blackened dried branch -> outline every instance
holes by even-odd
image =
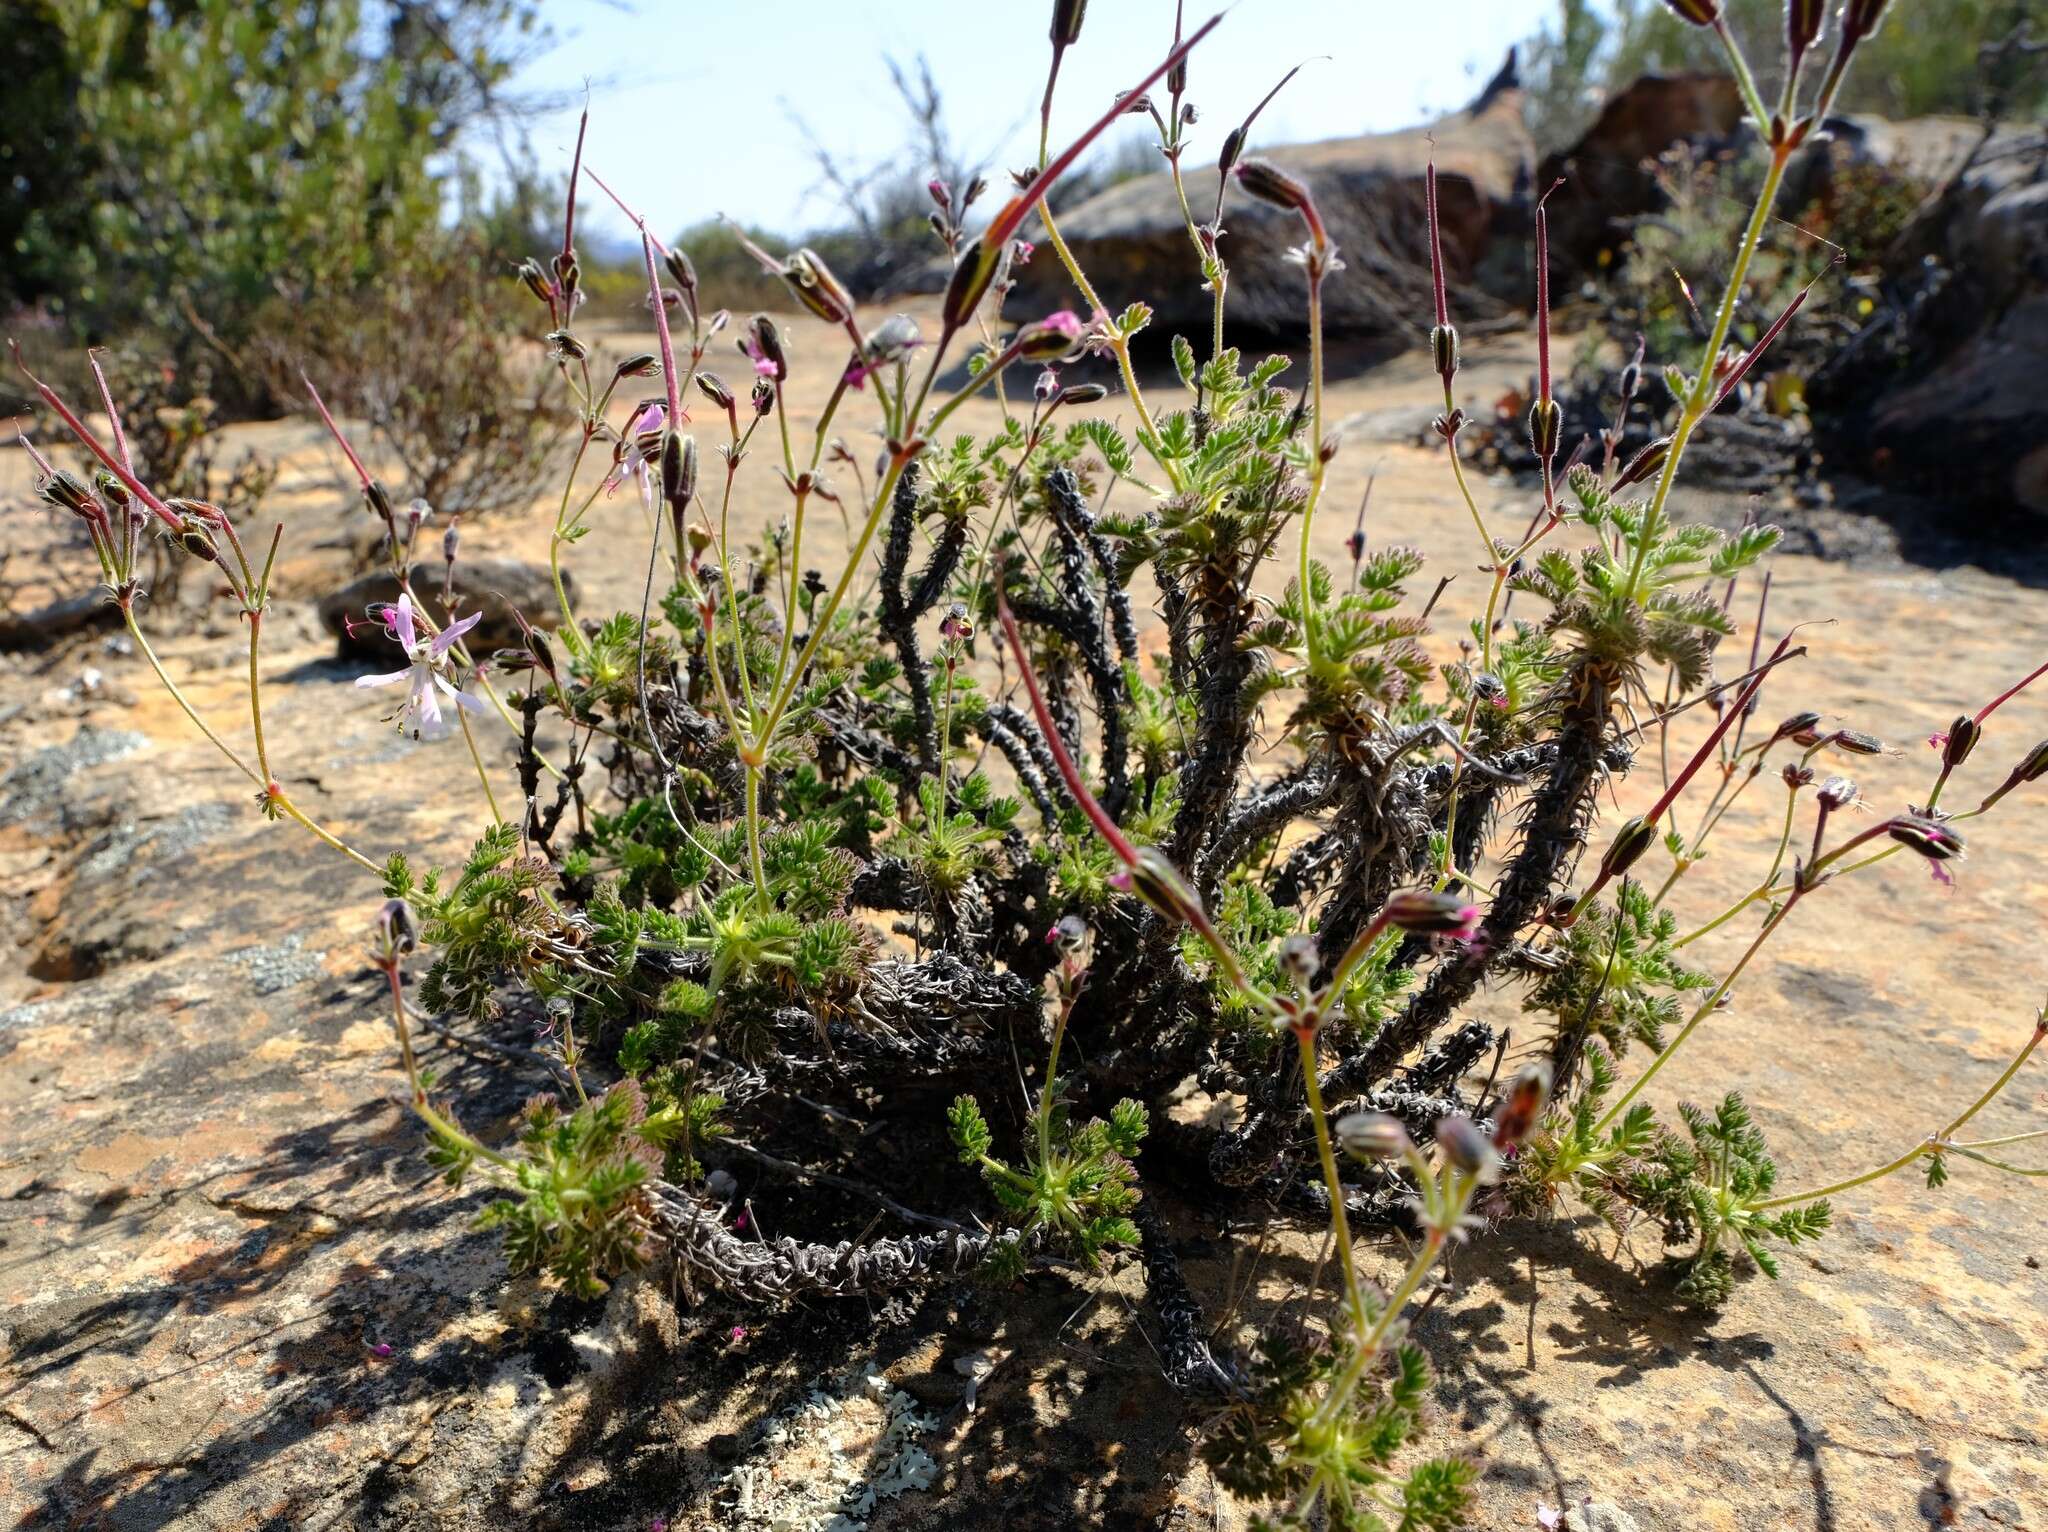
[[[1085,541],[1103,583],[1104,597],[1120,658],[1125,663],[1134,663],[1138,656],[1137,633],[1127,590],[1119,577],[1118,561],[1107,540],[1096,529],[1095,519],[1081,494],[1079,482],[1069,468],[1055,469],[1046,479],[1048,498],[1062,532]]]
[[[937,720],[932,700],[929,669],[921,650],[916,629],[917,611],[904,595],[904,582],[917,515],[918,465],[913,462],[904,469],[893,494],[879,580],[879,626],[896,650],[911,704],[917,756],[924,774],[937,774],[940,751]]]
[[[931,610],[944,595],[957,569],[967,542],[969,527],[966,517],[958,517],[949,521],[941,531],[923,568],[919,573],[908,600],[910,617],[915,620]]]
[[[1243,1382],[1236,1370],[1217,1358],[1209,1345],[1202,1310],[1187,1286],[1167,1228],[1151,1196],[1141,1196],[1130,1216],[1138,1228],[1148,1301],[1160,1325],[1158,1350],[1165,1381],[1180,1394],[1227,1394],[1236,1392]]]
[[[1335,772],[1325,768],[1307,768],[1239,798],[1197,865],[1195,881],[1198,893],[1208,901],[1224,878],[1257,843],[1279,832],[1295,819],[1311,815],[1328,803],[1340,779]]]
[[[1124,678],[1121,671],[1110,663],[1103,642],[1099,621],[1091,625],[1084,613],[1021,597],[1011,602],[1018,621],[1053,633],[1067,641],[1079,655],[1093,691],[1101,730],[1102,781],[1101,802],[1113,820],[1119,820],[1128,795]]]
[[[1595,805],[1595,791],[1607,769],[1615,677],[1597,662],[1586,662],[1565,677],[1555,740],[1557,754],[1546,779],[1527,804],[1520,846],[1502,874],[1473,951],[1457,950],[1436,968],[1395,1018],[1388,1022],[1365,1049],[1322,1075],[1324,1099],[1333,1104],[1348,1101],[1390,1075],[1403,1056],[1426,1041],[1477,989],[1484,976],[1510,950],[1522,928],[1542,913],[1569,861],[1582,849]]]
[[[1033,722],[1009,705],[1001,704],[989,708],[979,721],[979,727],[985,738],[1001,752],[1010,765],[1020,785],[1042,816],[1049,821],[1056,818],[1054,800],[1047,781],[1047,773],[1055,769]],[[1020,728],[1030,731],[1020,734]]]
[[[1213,828],[1218,826],[1252,742],[1252,715],[1247,693],[1255,662],[1242,643],[1247,611],[1239,596],[1237,569],[1209,564],[1200,572],[1190,603],[1201,633],[1196,731],[1179,776],[1178,809],[1168,855],[1178,868],[1195,867]]]
[[[919,776],[919,763],[911,755],[836,709],[819,708],[814,715],[826,730],[832,741],[856,761],[888,771],[907,783]]]
[[[1017,1243],[1018,1234],[955,1230],[854,1244],[845,1240],[829,1246],[784,1237],[771,1242],[742,1240],[729,1229],[722,1209],[668,1183],[655,1182],[646,1190],[653,1226],[684,1270],[743,1300],[774,1304],[810,1295],[847,1296],[895,1291],[929,1279],[968,1274],[998,1246]]]

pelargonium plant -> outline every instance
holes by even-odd
[[[2048,1010],[1982,1095],[1901,1156],[1823,1187],[1785,1189],[1740,1096],[1660,1120],[1643,1091],[1710,1022],[1753,957],[1839,882],[1917,860],[1941,875],[1965,851],[1964,827],[2048,774],[2044,741],[1987,790],[1964,786],[2012,688],[1939,731],[1925,799],[1844,826],[1859,791],[1833,764],[1886,747],[1802,707],[1770,726],[1763,695],[1796,684],[1800,647],[1762,644],[1768,574],[1744,654],[1732,598],[1778,540],[1768,525],[1727,534],[1676,519],[1672,492],[1695,436],[1795,317],[1796,302],[1741,353],[1725,344],[1788,163],[1817,128],[1885,0],[1846,0],[1816,89],[1823,8],[1791,0],[1781,96],[1767,104],[1713,0],[1671,0],[1681,17],[1719,35],[1770,160],[1701,354],[1664,360],[1677,424],[1630,456],[1618,450],[1643,373],[1631,363],[1612,421],[1566,421],[1551,386],[1546,213],[1534,221],[1539,380],[1527,427],[1539,471],[1520,538],[1489,531],[1460,464],[1459,340],[1428,187],[1433,311],[1416,317],[1442,385],[1444,464],[1473,523],[1485,593],[1462,630],[1416,596],[1420,556],[1351,539],[1349,568],[1312,555],[1334,443],[1325,414],[1323,293],[1346,275],[1311,186],[1245,151],[1250,121],[1222,139],[1223,187],[1297,219],[1308,360],[1250,359],[1224,343],[1230,245],[1221,212],[1199,222],[1181,180],[1194,124],[1186,62],[1222,18],[1195,28],[1055,154],[1057,66],[1084,31],[1080,0],[1056,0],[1038,160],[974,230],[984,186],[931,188],[950,274],[933,334],[901,315],[871,323],[817,253],[757,254],[792,296],[793,321],[712,309],[688,256],[639,226],[657,347],[608,367],[577,332],[576,194],[602,179],[576,153],[561,249],[521,265],[573,424],[574,457],[552,526],[557,621],[496,656],[467,648],[474,613],[437,625],[415,595],[417,531],[320,405],[381,527],[400,598],[372,614],[405,654],[396,720],[423,748],[466,751],[489,817],[465,863],[446,872],[359,850],[307,815],[281,784],[262,725],[260,642],[274,557],[211,505],[161,497],[136,475],[110,396],[105,441],[47,386],[36,389],[94,462],[84,479],[37,455],[43,498],[84,522],[138,651],[262,804],[358,866],[413,1110],[450,1182],[483,1181],[509,1258],[585,1296],[654,1261],[742,1303],[887,1292],[950,1275],[1142,1263],[1169,1385],[1219,1405],[1206,1450],[1221,1479],[1286,1525],[1453,1527],[1468,1513],[1473,1465],[1411,1451],[1429,1382],[1408,1309],[1452,1243],[1488,1236],[1502,1212],[1584,1205],[1621,1224],[1648,1218],[1675,1248],[1673,1299],[1710,1305],[1829,1224],[1829,1200],[1906,1167],[2044,1173],[1967,1128],[2048,1035]],[[1108,307],[1065,241],[1045,195],[1118,115],[1151,114],[1215,321],[1203,341],[1171,337],[1178,393],[1149,398],[1132,360],[1151,310]],[[1212,1340],[1152,1198],[1163,1182],[1250,1220],[1326,1220],[1340,1292],[1322,1328],[1277,1328],[1236,1351]],[[155,538],[215,567],[246,625],[251,746],[238,748],[165,677],[138,618],[140,552]],[[558,1083],[507,1128],[468,1124],[414,1058],[418,1017],[486,1018],[511,1006],[541,1014]],[[573,609],[562,567],[607,492],[630,485],[652,513],[641,607],[595,620]],[[1734,801],[1782,788],[1782,830],[1732,907],[1682,913],[1688,879]],[[1647,811],[1592,845],[1598,796],[1697,707],[1716,720]],[[883,1186],[818,1164],[821,1118],[937,1147],[919,1184]],[[737,1172],[811,1180],[847,1194],[817,1227],[764,1239],[728,1205]],[[796,343],[843,347],[847,360],[808,434],[790,420],[788,352]],[[741,471],[778,475],[790,499],[785,530],[745,545],[729,515]],[[1034,253],[1071,279],[1070,309],[1005,317],[1014,266]],[[1517,1068],[1481,1070],[1503,1039],[1469,1009],[1487,987],[1522,996]],[[1409,1235],[1411,1259],[1387,1291],[1364,1279],[1355,1241],[1383,1229]],[[847,512],[851,549],[837,570],[806,567],[806,532],[827,503]],[[1192,1082],[1241,1108],[1218,1127],[1177,1124],[1163,1110]],[[1693,942],[1736,921],[1754,935],[1727,973],[1691,967]],[[856,414],[886,443],[872,479],[832,431]],[[1129,433],[1108,417],[1109,389],[1059,373],[1084,354],[1112,364]],[[518,796],[507,798],[478,739],[501,729],[517,744]],[[964,402],[991,394],[1003,423],[980,438],[948,429]],[[1140,613],[1164,624],[1164,654],[1140,647]]]

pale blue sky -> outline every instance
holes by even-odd
[[[927,54],[942,87],[957,140],[970,149],[998,148],[997,165],[1023,164],[1035,146],[1036,110],[1047,65],[1050,0],[626,0],[548,0],[544,13],[562,41],[521,76],[521,85],[550,91],[593,82],[589,160],[664,233],[721,212],[790,232],[830,216],[830,203],[814,193],[816,168],[787,110],[796,110],[823,136],[867,163],[905,140],[905,124],[882,59]],[[1549,7],[1538,0],[1238,0],[1191,62],[1190,97],[1202,112],[1190,157],[1211,160],[1222,136],[1288,68],[1318,54],[1259,120],[1254,142],[1276,143],[1400,127],[1461,104],[1494,72],[1508,47],[1548,18]],[[1091,0],[1081,41],[1066,57],[1055,107],[1054,139],[1073,131],[1162,57],[1171,41],[1173,0]],[[575,128],[574,110],[533,125],[532,144],[543,164],[566,171]],[[1190,29],[1216,7],[1188,0]]]

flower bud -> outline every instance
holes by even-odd
[[[1457,372],[1459,364],[1459,339],[1455,325],[1446,323],[1433,326],[1429,335],[1433,369],[1447,381]]]
[[[1089,383],[1066,386],[1059,395],[1057,402],[1062,405],[1083,405],[1096,403],[1106,398],[1108,394],[1107,386],[1097,383]]]
[[[1692,26],[1703,28],[1713,27],[1719,17],[1719,6],[1716,0],[1664,0],[1667,7],[1681,20]]]
[[[941,636],[952,641],[963,642],[973,638],[975,626],[965,604],[957,601],[950,605],[940,627]]]
[[[1054,0],[1050,33],[1050,40],[1055,47],[1063,49],[1077,42],[1081,32],[1086,8],[1086,0]]]
[[[734,395],[721,377],[711,371],[699,371],[695,378],[696,386],[717,409],[730,411],[734,404]]]
[[[942,178],[935,177],[928,181],[926,189],[932,200],[941,212],[951,212],[951,190]]]
[[[1773,733],[1771,742],[1807,734],[1814,730],[1821,721],[1821,713],[1808,711],[1792,715],[1784,720]]]
[[[1788,0],[1786,11],[1788,54],[1795,61],[1802,57],[1818,37],[1824,18],[1824,0]]]
[[[1899,815],[1886,826],[1890,838],[1932,861],[1944,861],[1961,856],[1965,848],[1962,837],[1950,827],[1936,820],[1916,815]]]
[[[1355,1111],[1338,1118],[1333,1125],[1334,1136],[1347,1154],[1362,1160],[1389,1159],[1402,1157],[1413,1148],[1412,1141],[1402,1123],[1391,1115],[1375,1112]]]
[[[756,314],[749,319],[744,334],[737,343],[742,354],[750,358],[758,375],[778,382],[788,377],[788,364],[779,329],[767,314]]]
[[[698,286],[698,278],[691,259],[681,247],[674,247],[667,251],[663,258],[665,267],[681,291],[686,294],[694,294]]]
[[[80,514],[90,514],[98,509],[91,493],[82,482],[66,470],[58,469],[38,486],[40,495],[52,505]]]
[[[993,281],[1000,260],[999,253],[990,251],[982,239],[977,238],[963,248],[942,300],[941,312],[942,326],[949,333],[962,329],[971,321],[975,311]]]
[[[1857,784],[1845,776],[1835,775],[1827,778],[1822,784],[1817,795],[1817,801],[1821,807],[1831,812],[1851,806],[1856,802],[1858,794]]]
[[[663,497],[675,515],[682,516],[695,495],[698,471],[698,455],[694,439],[672,430],[664,435],[661,457]]]
[[[2031,783],[2048,774],[2048,740],[2044,740],[2033,748],[2014,770],[2013,777],[2018,782]]]
[[[1830,742],[1846,753],[1868,756],[1875,756],[1889,753],[1883,742],[1875,736],[1860,731],[1844,729],[1835,731]]]
[[[1525,1066],[1510,1084],[1495,1119],[1493,1146],[1505,1151],[1522,1143],[1535,1128],[1551,1089],[1553,1072],[1548,1061],[1539,1059]]]
[[[1282,945],[1279,956],[1279,968],[1297,987],[1305,989],[1314,981],[1322,966],[1318,944],[1313,937],[1303,934],[1291,935]]]
[[[529,258],[517,266],[515,274],[536,298],[543,302],[552,302],[555,296],[552,284],[536,260]]]
[[[1245,139],[1245,131],[1239,127],[1230,130],[1225,136],[1218,162],[1219,173],[1227,176],[1234,166],[1242,150]]]
[[[129,491],[119,478],[104,468],[97,468],[93,476],[93,487],[96,493],[114,507],[124,509],[130,504],[131,498]]]
[[[442,548],[444,563],[452,566],[457,559],[459,548],[459,526],[457,521],[452,520],[443,533]]]
[[[1489,1183],[1497,1177],[1500,1169],[1500,1157],[1491,1142],[1467,1116],[1452,1114],[1441,1119],[1434,1128],[1434,1138],[1448,1163],[1458,1171],[1478,1177],[1482,1183]]]
[[[1265,159],[1253,158],[1238,163],[1234,172],[1239,185],[1255,199],[1299,213],[1305,213],[1313,208],[1313,199],[1307,185]]]
[[[1561,408],[1555,399],[1546,400],[1538,399],[1531,405],[1528,424],[1531,447],[1539,461],[1548,462],[1556,453],[1561,426]]]
[[[615,377],[620,379],[652,376],[659,371],[659,359],[654,353],[638,353],[627,358],[620,362],[615,370]]]
[[[1811,767],[1788,762],[1783,768],[1781,773],[1782,779],[1787,787],[1794,792],[1812,783],[1816,774]]]
[[[2013,769],[2004,783],[1984,799],[1980,809],[1988,809],[2017,787],[2037,781],[2048,775],[2048,740],[2043,740],[2032,748]]]
[[[1840,27],[1843,44],[1850,48],[1875,31],[1888,5],[1888,0],[1846,0],[1840,12]]]
[[[1172,862],[1156,847],[1139,847],[1136,851],[1136,863],[1123,872],[1118,882],[1160,913],[1192,923],[1203,916],[1199,900]]]
[[[1617,490],[1646,481],[1661,470],[1672,446],[1672,437],[1666,436],[1652,441],[1631,458],[1618,476],[1615,485]]]
[[[394,511],[389,494],[380,481],[372,479],[363,485],[362,494],[370,510],[388,525],[394,522]]]
[[[1390,897],[1384,911],[1388,923],[1410,934],[1451,936],[1468,941],[1478,929],[1480,913],[1476,907],[1451,894],[1418,888],[1399,891]]]
[[[1088,934],[1088,927],[1085,921],[1077,915],[1069,914],[1061,918],[1047,933],[1047,942],[1070,956],[1080,953]]]
[[[1018,358],[1032,362],[1052,362],[1064,359],[1073,353],[1084,331],[1082,321],[1069,310],[1060,310],[1022,328],[1012,343]]]
[[[757,417],[765,416],[774,406],[775,392],[773,385],[764,378],[757,381],[753,387],[751,394],[751,402]]]
[[[386,900],[376,916],[376,932],[382,951],[389,956],[412,952],[417,944],[417,926],[414,914],[407,902],[399,897]]]
[[[1958,716],[1948,730],[1942,745],[1943,765],[1946,770],[1952,770],[1964,764],[1981,737],[1982,728],[1974,717],[1966,714]]]
[[[1600,863],[1599,874],[1603,881],[1622,875],[1635,865],[1655,841],[1657,833],[1655,821],[1635,816],[1622,826]]]
[[[572,361],[579,361],[588,356],[588,348],[565,327],[549,332],[544,338],[548,345],[552,357]]]
[[[818,254],[806,247],[788,255],[780,273],[795,296],[817,317],[831,324],[843,324],[852,316],[855,301]]]

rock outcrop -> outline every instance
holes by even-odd
[[[1523,98],[1511,55],[1508,64],[1468,108],[1424,127],[1268,149],[1254,143],[1250,151],[1309,183],[1346,268],[1325,287],[1325,323],[1334,331],[1417,338],[1428,329],[1430,302],[1423,191],[1425,168],[1435,155],[1446,261],[1463,322],[1505,313],[1509,302],[1525,302],[1530,280],[1518,257],[1504,274],[1491,265],[1496,231],[1525,213],[1534,153],[1523,119]],[[1060,216],[1060,231],[1112,313],[1139,298],[1153,306],[1156,331],[1205,334],[1212,317],[1179,199],[1167,172],[1119,183]],[[1301,268],[1286,257],[1303,239],[1296,215],[1252,200],[1232,185],[1224,193],[1221,250],[1231,272],[1225,315],[1233,326],[1266,333],[1297,332],[1304,326],[1305,289]],[[1049,249],[1022,272],[1012,311],[1019,314],[1076,304],[1072,283]],[[1213,165],[1183,172],[1195,219],[1206,222],[1216,208],[1218,174]]]
[[[2048,370],[2048,134],[2037,128],[1978,135],[1954,172],[1929,198],[1892,251],[1891,266],[1903,276],[1936,261],[1949,272],[1946,284],[1910,313],[1903,367],[1876,379],[1846,366],[1829,383],[1846,438],[1866,468],[1877,476],[1938,493],[1979,511],[2048,514],[2048,396],[2040,385]]]
[[[550,572],[542,565],[510,558],[483,558],[458,562],[455,572],[456,604],[462,615],[480,611],[482,618],[470,641],[473,651],[517,645],[522,631],[513,615],[516,610],[536,627],[557,627],[561,612],[552,588]],[[363,622],[368,608],[395,602],[400,591],[395,577],[383,569],[360,575],[319,600],[319,620],[347,652],[382,657],[395,655],[396,647],[379,626]],[[430,567],[413,580],[414,599],[422,601],[436,622],[446,622],[440,569]],[[574,594],[574,576],[564,570],[564,585]]]
[[[1608,100],[1594,122],[1571,149],[1546,157],[1536,172],[1539,188],[1561,181],[1548,201],[1551,250],[1557,272],[1596,269],[1602,253],[1615,251],[1625,237],[1625,222],[1659,205],[1661,199],[1651,169],[1659,155],[1674,144],[1685,141],[1714,142],[1730,138],[1742,120],[1740,97],[1732,78],[1720,75],[1642,75]]]

